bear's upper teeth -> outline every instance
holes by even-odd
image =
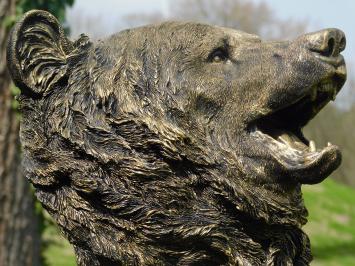
[[[334,88],[332,96],[332,97],[333,102],[336,98],[337,92],[335,88]]]
[[[323,92],[326,93],[332,97],[329,97],[333,100],[335,100],[337,93],[336,87],[331,83],[333,82],[326,81],[324,82],[322,82],[312,87],[310,93],[310,97],[313,102],[317,99],[317,96],[319,92]]]
[[[318,89],[319,91],[326,92],[331,92],[333,91],[333,87],[331,83],[324,83],[320,85]]]
[[[314,86],[311,90],[311,94],[310,95],[311,101],[315,101],[317,97],[317,86]]]

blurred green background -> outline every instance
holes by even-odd
[[[355,79],[353,73],[355,28],[352,23],[355,10],[355,1],[301,1],[217,0],[162,0],[140,1],[103,0],[99,1],[89,0],[68,0],[64,1],[44,0],[0,0],[0,52],[0,74],[4,73],[4,40],[8,31],[13,24],[25,11],[35,8],[48,10],[57,16],[74,40],[81,33],[85,33],[95,40],[128,27],[133,27],[149,23],[154,23],[169,19],[180,20],[191,20],[230,27],[257,34],[266,39],[290,39],[305,32],[332,26],[346,30],[348,46],[345,56],[349,71],[348,80],[335,102],[327,106],[305,129],[305,135],[310,139],[314,139],[319,146],[324,146],[329,141],[340,146],[344,159],[341,167],[329,178],[321,184],[303,187],[305,202],[310,214],[308,224],[303,228],[310,236],[314,260],[312,265],[355,265],[355,165],[354,161],[355,147]],[[27,248],[34,259],[26,265],[40,265],[59,266],[76,265],[72,247],[60,234],[48,214],[33,199],[32,192],[19,195],[12,190],[14,185],[9,183],[8,189],[1,193],[0,212],[0,232],[4,237],[0,239],[0,265],[17,265],[14,258],[7,258],[12,263],[2,264],[6,248],[20,257],[27,253],[23,249],[15,248],[15,244],[5,239],[18,237],[18,244],[22,241],[19,235],[15,235],[14,219],[23,219],[23,231],[30,232],[33,245],[38,245],[38,249]],[[16,113],[16,101],[11,97],[19,92],[0,75],[0,135],[8,136],[3,121],[15,126],[14,135],[18,129],[18,117]],[[18,184],[25,179],[19,171],[10,173],[19,165],[19,156],[6,156],[0,162],[0,166],[5,168],[9,160],[13,160],[11,171],[1,171],[0,184],[5,184],[9,178],[16,178]],[[22,211],[22,216],[15,212],[12,216],[5,213],[6,207],[23,208],[24,204],[17,206],[12,204],[25,201],[30,206],[36,205],[31,216]],[[10,144],[18,147],[18,138],[14,137],[0,143],[0,151],[9,149]],[[24,182],[23,187],[27,191],[29,186]],[[10,109],[4,109],[11,100]],[[5,91],[10,91],[12,95],[7,95]],[[6,90],[6,86],[13,89]],[[6,200],[10,202],[7,206]]]

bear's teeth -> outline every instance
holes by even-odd
[[[310,140],[309,145],[310,150],[311,152],[315,152],[316,150],[316,146],[314,141],[312,140]]]
[[[326,83],[322,83],[319,87],[319,91],[326,92],[331,92],[333,91],[333,87],[331,83],[327,82]]]
[[[337,92],[335,88],[334,88],[332,96],[332,97],[333,102],[336,98]]]
[[[315,101],[317,97],[317,88],[315,85],[311,90],[311,94],[310,95],[311,101]]]

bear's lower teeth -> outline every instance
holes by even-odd
[[[310,150],[311,152],[315,152],[316,150],[316,146],[314,141],[312,140],[310,140],[309,145]]]

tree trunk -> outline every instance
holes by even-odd
[[[30,190],[30,185],[23,175],[21,166],[20,149],[18,133],[19,129],[19,121],[16,116],[16,112],[12,107],[13,98],[10,90],[11,82],[6,65],[6,43],[9,30],[4,20],[10,16],[15,14],[15,0],[0,0],[0,266],[40,265],[40,239],[38,227],[38,219],[35,213],[33,196]]]

